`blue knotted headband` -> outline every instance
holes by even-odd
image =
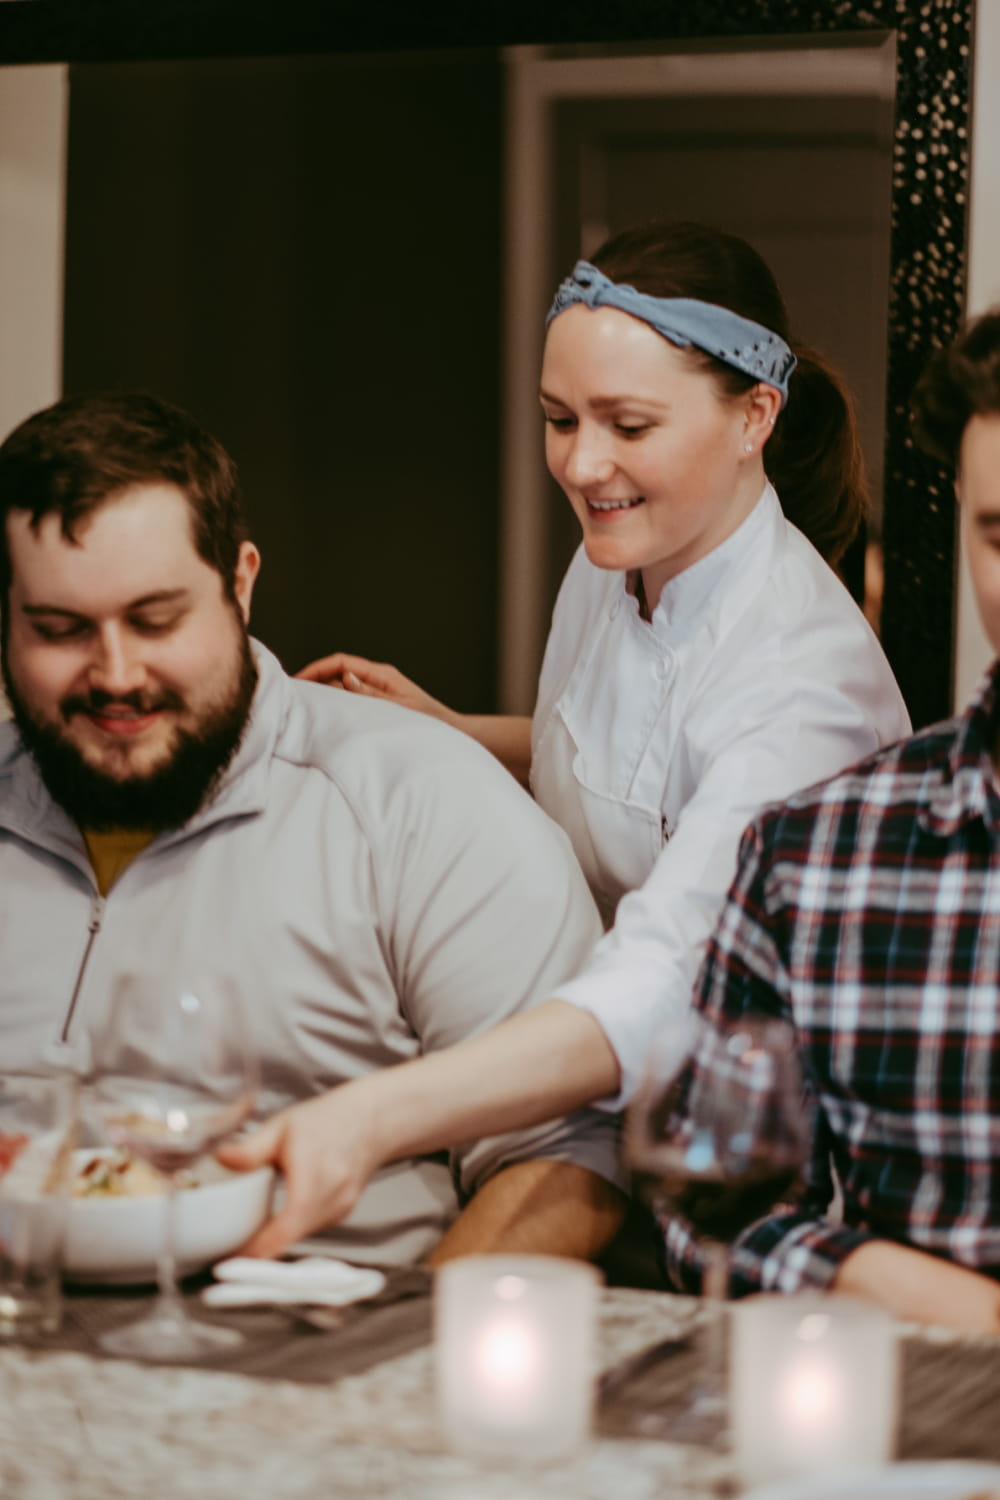
[[[772,331],[721,306],[688,298],[660,298],[641,293],[630,285],[614,283],[588,261],[580,260],[558,289],[545,325],[567,308],[581,302],[591,308],[606,306],[621,310],[645,322],[673,344],[683,347],[692,345],[757,380],[775,387],[781,394],[783,408],[788,398],[788,382],[797,362],[787,343]]]

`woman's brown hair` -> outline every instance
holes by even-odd
[[[610,279],[652,296],[692,298],[725,307],[774,331],[790,345],[798,362],[790,381],[789,398],[765,450],[765,467],[788,519],[801,529],[829,563],[835,565],[853,539],[869,508],[869,489],[852,400],[841,377],[814,350],[796,343],[790,334],[786,309],[775,279],[760,255],[740,237],[691,221],[656,221],[612,237],[590,259]],[[750,376],[693,347],[685,352],[702,368],[711,371],[726,395],[741,395],[758,383]]]

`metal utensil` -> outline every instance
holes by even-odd
[[[331,1332],[340,1327],[344,1320],[344,1310],[327,1306],[285,1304],[279,1308],[296,1321],[304,1323],[322,1332]]]
[[[340,1306],[310,1304],[306,1298],[298,1303],[274,1304],[276,1310],[282,1311],[296,1321],[304,1323],[322,1332],[331,1332],[360,1316],[367,1310],[429,1294],[432,1276],[430,1271],[423,1267],[383,1267],[387,1283],[374,1296]]]

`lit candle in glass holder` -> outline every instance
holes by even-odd
[[[733,1444],[741,1476],[747,1484],[758,1484],[802,1472],[878,1464],[890,1460],[894,1445],[898,1375],[896,1338],[892,1318],[877,1306],[841,1296],[766,1294],[738,1303],[733,1308],[731,1378]]]
[[[589,1432],[593,1398],[593,1351],[599,1273],[582,1262],[544,1256],[474,1256],[450,1262],[436,1271],[434,1300],[438,1407],[443,1434],[452,1448],[486,1456],[535,1460],[560,1457],[581,1446]]]

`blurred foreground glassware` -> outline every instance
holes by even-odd
[[[0,1075],[0,1337],[30,1337],[57,1329],[61,1314],[61,1263],[66,1225],[76,1117],[77,1085],[72,1075],[53,1073],[8,1073]]]
[[[640,1186],[670,1237],[696,1234],[703,1267],[703,1295],[717,1304],[708,1326],[700,1377],[686,1407],[663,1412],[660,1432],[681,1439],[710,1441],[717,1437],[727,1412],[724,1304],[728,1296],[731,1242],[796,1188],[808,1153],[809,1131],[793,1030],[787,1023],[771,1017],[749,1014],[718,1029],[695,1015],[666,1029],[652,1049],[646,1079],[627,1117],[626,1156]]]
[[[102,1027],[92,1037],[88,1108],[112,1142],[161,1171],[166,1181],[164,1236],[157,1268],[159,1294],[148,1316],[104,1335],[99,1342],[112,1354],[163,1361],[184,1361],[238,1345],[243,1336],[236,1330],[190,1318],[176,1280],[175,1228],[178,1174],[232,1134],[251,1112],[257,1088],[257,1065],[249,1050],[241,1001],[232,982],[213,976],[190,984],[169,982],[156,975],[132,975],[117,981]]]
[[[434,1287],[436,1375],[439,1417],[445,1440],[458,1451],[493,1459],[533,1463],[568,1456],[583,1445],[589,1435],[594,1396],[594,1345],[600,1274],[587,1263],[545,1255],[483,1255],[454,1260],[436,1269]]]

